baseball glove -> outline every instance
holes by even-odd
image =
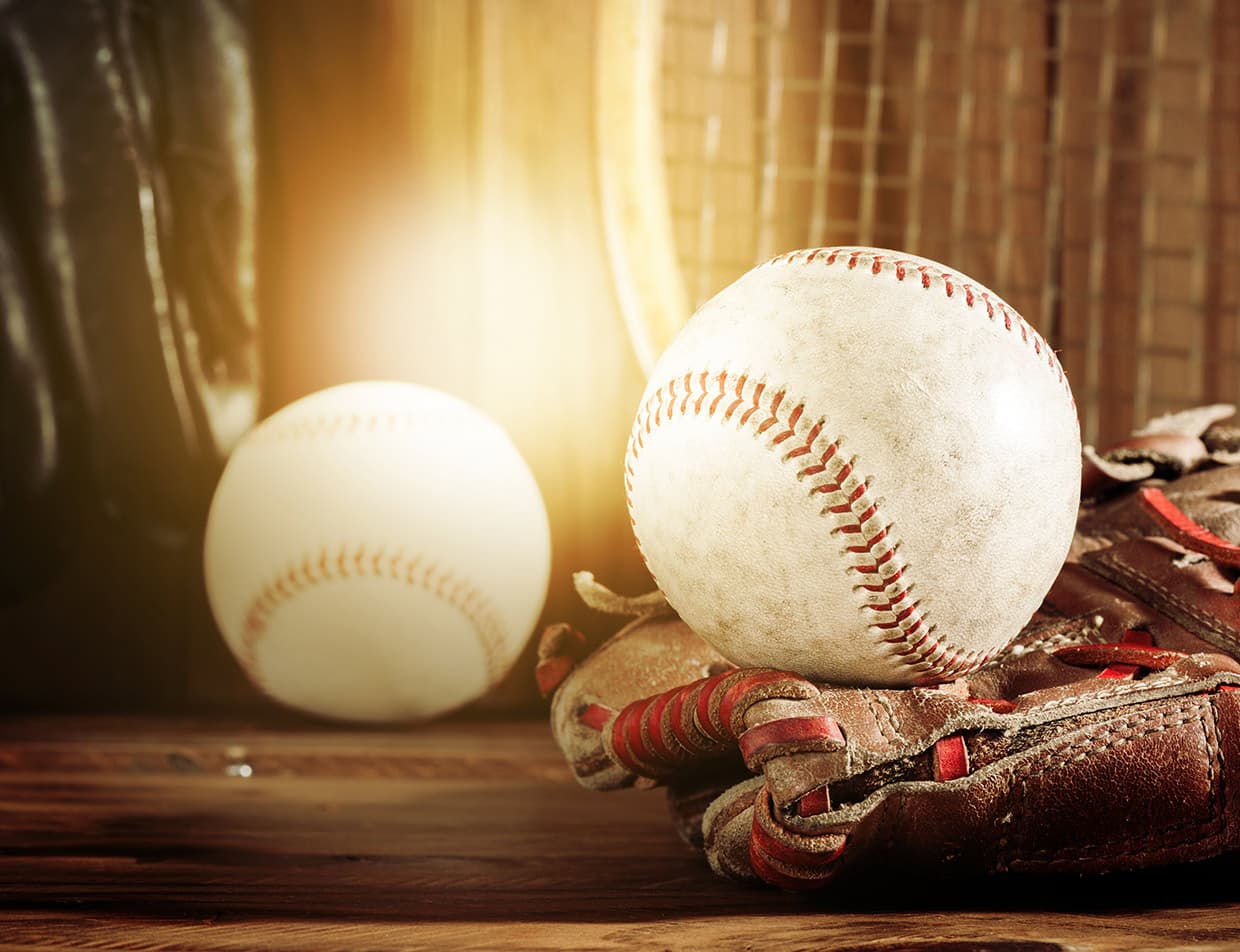
[[[249,61],[249,4],[227,0],[158,4],[135,0],[49,3],[17,0],[0,4],[0,109],[6,120],[0,184],[0,433],[5,438],[0,470],[0,536],[18,557],[0,562],[0,602],[22,599],[65,567],[82,542],[80,525],[87,510],[97,510],[166,552],[192,549],[225,456],[257,416],[259,370],[257,300],[254,284],[257,174]]]
[[[625,600],[579,576],[578,589],[592,606],[638,617],[587,657],[584,638],[565,625],[551,627],[542,638],[538,676],[544,693],[552,695],[552,730],[579,782],[592,789],[664,784],[682,837],[704,850],[712,868],[727,877],[807,890],[888,870],[896,854],[901,867],[961,875],[1004,872],[1111,872],[1205,859],[1240,847],[1240,783],[1229,773],[1240,760],[1240,611],[1240,466],[1234,464],[1235,431],[1218,423],[1232,408],[1212,408],[1155,422],[1157,427],[1106,453],[1086,452],[1086,495],[1071,555],[1039,612],[996,660],[959,681],[930,687],[871,689],[812,683],[792,672],[734,667],[656,599]]]

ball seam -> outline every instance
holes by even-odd
[[[286,441],[327,439],[361,434],[394,433],[450,422],[445,415],[451,410],[433,415],[418,413],[368,413],[324,414],[281,420],[277,416],[263,422],[251,433],[250,442],[264,444]]]
[[[842,439],[824,436],[825,419],[808,416],[804,403],[789,399],[785,390],[748,375],[702,369],[676,376],[657,388],[640,410],[629,441],[625,464],[626,502],[638,550],[657,585],[658,579],[647,559],[634,516],[633,493],[637,462],[648,436],[678,416],[701,417],[735,425],[758,439],[765,436],[767,449],[780,453],[780,461],[795,464],[797,481],[808,483],[808,495],[824,497],[820,514],[833,522],[832,534],[846,538],[841,551],[847,570],[856,573],[859,580],[852,589],[866,593],[858,610],[874,614],[866,626],[900,661],[917,669],[923,681],[961,677],[987,663],[992,655],[956,647],[935,637],[935,627],[912,592],[909,567],[900,554],[893,523],[883,523],[878,499],[872,494],[868,477],[858,476],[857,457],[846,458],[841,451]]]
[[[304,592],[326,584],[356,578],[385,579],[429,593],[456,610],[466,619],[483,654],[489,683],[496,683],[505,673],[502,647],[506,640],[503,625],[495,615],[486,597],[466,580],[419,555],[409,556],[399,549],[389,554],[383,547],[372,548],[363,543],[342,543],[334,549],[325,546],[316,551],[308,551],[271,577],[249,601],[243,617],[240,662],[250,675],[258,674],[255,651],[268,630],[270,619],[277,610]]]
[[[1001,324],[1006,331],[1019,336],[1021,341],[1055,376],[1073,408],[1074,420],[1076,405],[1066,375],[1054,351],[1041,335],[1013,308],[989,290],[946,268],[933,264],[851,247],[830,247],[793,251],[770,259],[763,267],[818,263],[828,267],[842,265],[852,271],[867,264],[869,273],[876,276],[890,271],[900,283],[913,277],[927,290],[938,284],[947,298],[961,300],[968,309],[983,306],[989,321]]]

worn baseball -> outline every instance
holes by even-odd
[[[222,635],[251,680],[274,699],[306,712],[354,721],[417,721],[440,715],[480,697],[506,673],[527,640],[541,611],[549,575],[550,544],[546,509],[532,474],[503,430],[479,410],[445,393],[403,382],[356,382],[313,393],[276,412],[243,438],[226,465],[211,504],[205,534],[204,571],[210,606]]]
[[[638,547],[666,599],[690,626],[738,665],[778,667],[831,683],[894,686],[950,681],[985,664],[1022,629],[1055,579],[1069,548],[1078,506],[1081,444],[1075,403],[1052,347],[1010,306],[979,283],[930,260],[886,250],[856,247],[796,251],[755,268],[708,302],[694,315],[657,363],[635,419],[626,457],[627,500]]]

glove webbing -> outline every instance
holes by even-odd
[[[756,771],[770,758],[793,752],[826,750],[843,746],[845,740],[837,722],[822,710],[820,689],[800,676],[774,669],[739,668],[699,680],[682,687],[630,703],[617,714],[593,704],[581,712],[582,721],[601,730],[605,749],[616,763],[636,774],[656,778],[666,775],[688,761],[717,757],[739,747],[748,766]],[[748,730],[744,715],[756,702],[775,699],[805,703],[808,714],[768,721]]]
[[[1133,679],[1141,670],[1156,671],[1166,670],[1185,656],[1182,652],[1154,647],[1152,634],[1140,629],[1128,629],[1124,634],[1120,642],[1094,645],[1073,645],[1061,647],[1053,652],[1057,659],[1067,664],[1080,667],[1105,667],[1098,677],[1102,679]]]
[[[1216,535],[1192,519],[1177,506],[1160,489],[1148,487],[1139,490],[1138,499],[1142,508],[1154,518],[1173,540],[1185,548],[1207,556],[1217,563],[1235,568],[1240,566],[1240,547]],[[1240,578],[1234,583],[1240,589]]]

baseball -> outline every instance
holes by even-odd
[[[532,474],[502,429],[477,409],[445,393],[403,382],[356,382],[313,393],[276,412],[245,436],[229,460],[212,499],[204,542],[204,573],[210,607],[226,642],[252,681],[272,698],[309,713],[353,721],[415,721],[445,713],[481,696],[505,674],[525,644],[540,613],[549,579],[550,545],[546,509]]]
[[[735,664],[783,668],[828,683],[898,686],[953,680],[982,666],[1023,628],[1050,586],[1068,553],[1078,506],[1081,444],[1077,415],[1067,380],[1052,349],[1016,311],[982,285],[931,260],[873,248],[831,248],[788,253],[752,270],[700,308],[659,360],[639,406],[626,456],[626,498],[638,546],[655,581],[684,620]]]

